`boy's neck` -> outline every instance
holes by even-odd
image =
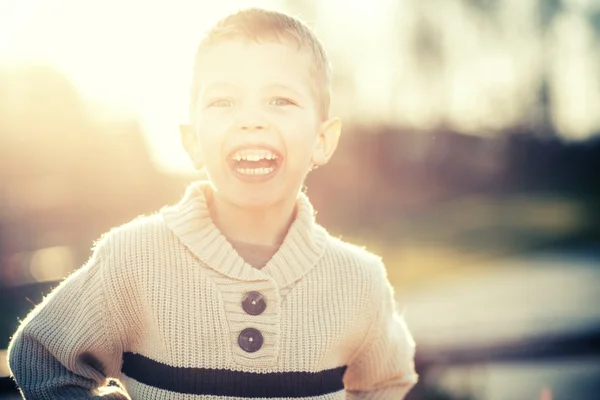
[[[245,209],[223,199],[211,190],[208,199],[208,206],[214,223],[228,240],[257,245],[278,246],[282,243],[295,216],[296,198],[291,198],[266,209]]]

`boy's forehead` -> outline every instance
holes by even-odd
[[[223,55],[230,52],[239,52],[240,50],[261,52],[260,51],[266,52],[275,48],[285,48],[299,55],[306,55],[307,51],[298,45],[298,43],[284,37],[274,37],[254,38],[242,36],[233,36],[235,37],[224,38],[204,44],[202,52],[205,54],[216,54]]]
[[[245,84],[262,84],[288,86],[310,85],[312,81],[310,63],[310,58],[307,52],[290,43],[275,41],[258,42],[251,40],[238,39],[225,41],[211,44],[204,49],[196,72],[200,85],[203,89],[212,88],[224,88],[231,86]]]

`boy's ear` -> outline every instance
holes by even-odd
[[[193,126],[186,124],[180,124],[179,127],[181,137],[181,141],[183,146],[191,160],[195,168],[199,170],[204,167],[204,163],[197,138]]]
[[[333,155],[337,147],[341,131],[342,126],[340,118],[334,117],[323,122],[319,129],[319,134],[316,147],[313,153],[312,161],[314,166],[320,166],[326,164]]]

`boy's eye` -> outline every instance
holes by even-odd
[[[208,104],[208,107],[229,107],[233,106],[233,104],[232,100],[228,99],[218,99],[213,101]]]
[[[269,104],[275,106],[282,106],[295,105],[295,102],[287,98],[279,97],[275,97],[277,98],[272,99]]]

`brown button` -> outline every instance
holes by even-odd
[[[260,292],[252,291],[247,293],[244,297],[242,301],[242,307],[245,312],[251,315],[258,315],[262,313],[266,308],[266,303],[263,295]]]
[[[263,337],[261,333],[257,329],[251,328],[245,328],[240,334],[238,338],[238,343],[241,348],[245,351],[250,353],[258,351],[262,347],[263,341]]]

